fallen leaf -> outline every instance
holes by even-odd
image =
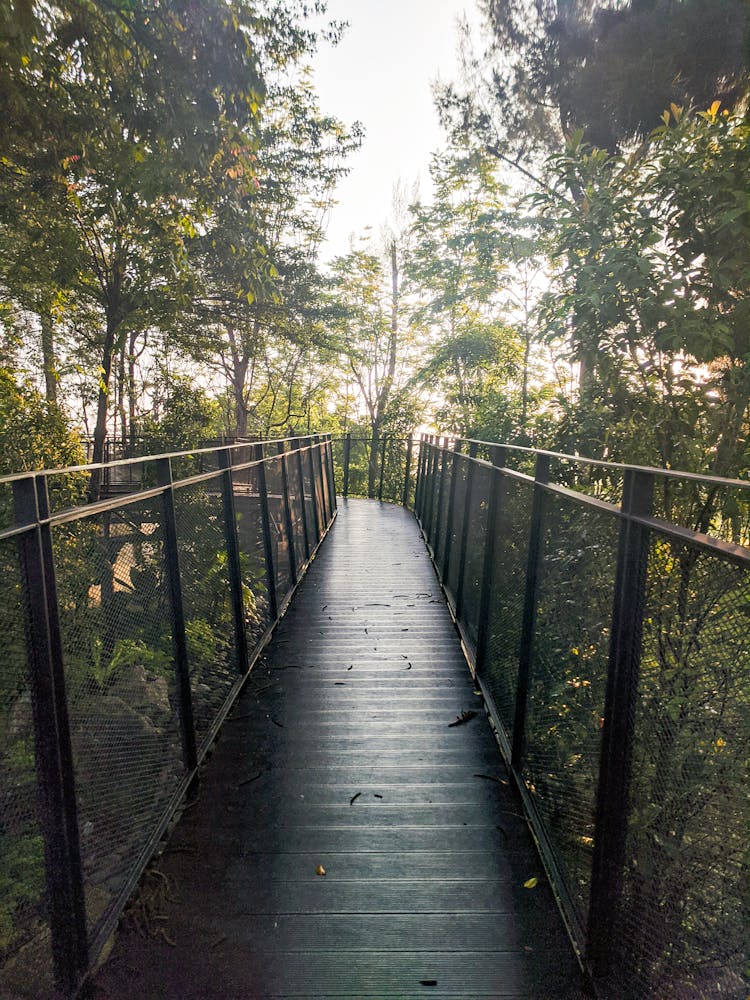
[[[472,710],[468,711],[464,711],[458,716],[454,722],[447,724],[449,728],[458,726],[466,723],[477,716],[477,712]]]
[[[533,877],[524,882],[524,888],[528,889],[532,889],[536,887],[538,883],[538,877]]]
[[[350,806],[360,797],[362,793],[361,792],[357,792],[351,797],[350,802]]]
[[[426,986],[437,986],[437,980],[431,979],[422,979],[419,984]]]
[[[324,865],[318,865],[316,869],[316,874],[319,876],[325,876],[326,874],[326,869],[322,866]]]

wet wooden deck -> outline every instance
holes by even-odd
[[[413,517],[401,508],[352,500],[340,503],[338,520],[226,725],[204,774],[199,798],[185,813],[147,888],[140,918],[120,934],[110,959],[96,978],[94,996],[101,998],[363,998],[462,997],[570,998],[580,996],[576,963],[488,725]],[[448,725],[467,710],[479,713],[464,725]],[[523,887],[534,876],[540,880],[536,888]]]

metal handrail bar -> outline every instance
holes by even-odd
[[[99,469],[111,468],[157,461],[167,458],[173,459],[208,454],[217,454],[239,448],[246,448],[254,444],[266,445],[306,440],[312,435],[298,435],[290,438],[282,438],[266,439],[256,442],[245,442],[173,452],[137,456],[98,463],[91,463],[73,466],[32,470],[0,476],[0,486],[34,476],[50,476],[92,471]],[[290,449],[290,453],[297,449]],[[238,469],[242,466],[233,466]]]
[[[484,447],[495,447],[500,446],[509,450],[532,455],[543,454],[553,459],[562,460],[620,471],[642,472],[663,477],[703,482],[710,485],[739,487],[745,489],[750,489],[750,480],[735,479],[660,467],[612,462],[605,460],[529,447],[455,436],[452,440]]]

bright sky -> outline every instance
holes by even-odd
[[[431,86],[437,77],[445,81],[457,78],[457,19],[465,12],[472,22],[478,19],[473,0],[329,0],[326,20],[347,20],[350,25],[338,47],[322,44],[313,64],[321,109],[350,124],[358,119],[367,132],[361,149],[350,158],[350,172],[336,191],[337,204],[331,213],[323,255],[327,259],[348,252],[350,234],[360,235],[368,225],[376,234],[389,215],[394,184],[401,181],[410,189],[414,181],[420,179],[422,192],[428,195],[430,153],[443,146],[443,137],[432,101]]]

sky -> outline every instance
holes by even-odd
[[[350,124],[360,120],[366,132],[361,149],[350,157],[350,172],[335,191],[338,202],[331,212],[323,254],[326,259],[348,252],[350,234],[361,235],[368,225],[377,234],[389,215],[394,185],[399,181],[409,188],[419,179],[423,195],[429,194],[429,155],[444,144],[430,88],[437,77],[445,81],[457,78],[457,19],[465,13],[475,23],[478,18],[471,0],[329,0],[325,20],[345,20],[350,23],[340,43],[334,47],[322,42],[313,63],[314,79],[322,110]]]

